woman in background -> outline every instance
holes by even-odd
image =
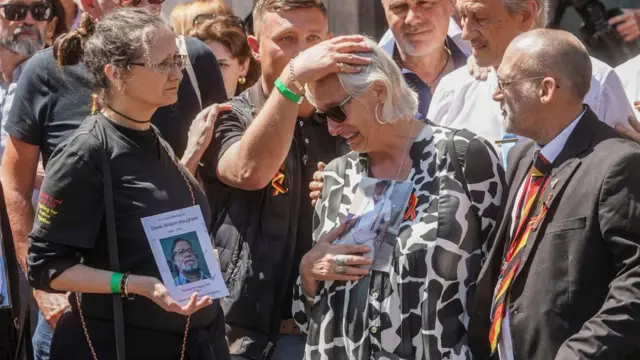
[[[206,44],[213,52],[220,66],[222,73],[228,98],[238,95],[246,89],[250,87],[256,82],[260,75],[260,68],[253,58],[244,31],[238,30],[234,25],[233,20],[227,17],[220,17],[212,20],[208,20],[189,31],[188,35],[198,38]]]
[[[234,16],[232,9],[222,0],[197,0],[197,1],[178,3],[171,13],[170,20],[172,28],[177,35],[187,35],[191,29],[207,20],[213,19],[219,17],[235,18],[237,27],[243,31],[243,23],[241,19]]]

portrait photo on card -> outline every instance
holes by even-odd
[[[355,244],[368,246],[371,250],[366,256],[374,258],[373,270],[388,271],[388,267],[395,248],[399,227],[413,187],[412,182],[363,177],[355,193],[352,204],[345,219],[346,227],[342,237],[334,243],[339,244]]]
[[[195,231],[159,240],[162,247],[176,287],[207,279],[211,279],[211,273],[208,268],[202,249],[198,240],[197,233]]]
[[[200,208],[198,205],[176,210],[159,214],[141,219],[144,229],[163,281],[172,296],[179,304],[184,305],[188,302],[191,295],[196,292],[201,296],[210,296],[215,299],[228,295],[228,290],[221,275],[219,265],[217,261],[210,236]]]

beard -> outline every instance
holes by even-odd
[[[2,38],[0,38],[0,45],[15,53],[19,54],[27,58],[29,58],[42,49],[43,47],[42,34],[33,26],[21,26],[16,29],[12,35],[6,33],[2,34]],[[32,37],[21,38],[20,35],[24,32],[30,32],[36,34],[36,38]]]
[[[188,264],[184,264],[183,271],[185,273],[195,273],[199,272],[199,267],[197,261],[194,261],[192,264],[191,262]]]

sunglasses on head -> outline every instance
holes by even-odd
[[[28,5],[24,4],[4,4],[0,5],[0,10],[1,8],[5,19],[11,21],[22,21],[26,18],[29,11],[35,21],[48,21],[52,19],[52,8],[50,4],[44,3],[37,3]]]
[[[139,6],[142,1],[143,0],[119,0],[119,2],[120,6],[125,7],[135,7]],[[147,0],[147,3],[151,5],[157,5],[161,4],[165,2],[165,0]]]
[[[347,118],[346,112],[343,107],[350,102],[353,97],[349,95],[339,104],[322,111],[316,109],[316,114],[326,119],[330,119],[335,122],[340,123],[344,122]]]
[[[231,26],[235,26],[239,27],[243,29],[245,28],[244,21],[240,18],[236,16],[229,16],[213,14],[200,14],[195,16],[193,21],[193,25],[196,26],[203,23],[208,20],[219,19],[225,20],[227,24]]]

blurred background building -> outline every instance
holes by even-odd
[[[380,0],[325,0],[329,13],[330,27],[330,31],[338,35],[351,34],[365,34],[379,40],[387,29],[386,20]],[[226,3],[231,6],[236,15],[243,18],[250,13],[256,0],[226,0]],[[163,12],[168,18],[171,11],[176,4],[185,0],[167,0],[163,5]]]

